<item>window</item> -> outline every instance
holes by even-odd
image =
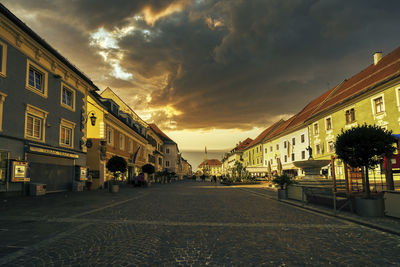
[[[316,154],[321,154],[321,151],[320,144],[316,144]]]
[[[169,165],[169,161],[164,162],[166,163],[166,167],[169,167],[170,163]]]
[[[258,147],[256,147],[256,153],[258,153]]]
[[[319,130],[318,123],[315,123],[314,126],[314,135],[318,135],[319,134]]]
[[[6,72],[7,54],[7,45],[4,43],[0,41],[0,72],[0,76],[5,77],[6,77]]]
[[[305,141],[305,136],[303,133],[301,136],[301,143],[304,143]]]
[[[329,152],[334,152],[335,148],[334,147],[334,142],[333,141],[329,141],[328,144],[328,148]]]
[[[302,155],[301,158],[304,159],[305,159],[305,151],[302,151]]]
[[[118,116],[119,114],[119,106],[112,102],[111,103],[111,110],[114,114]]]
[[[162,165],[162,158],[159,158],[158,161],[159,165]]]
[[[75,126],[75,123],[63,119],[61,120],[60,129],[60,142],[59,140],[60,146],[62,146],[72,148],[73,148],[73,134]]]
[[[267,159],[266,161],[265,159],[265,165],[269,164],[268,163]]]
[[[274,151],[273,150],[273,147],[271,145],[270,147],[270,152]]]
[[[284,158],[284,162],[287,162],[287,155],[285,155]]]
[[[47,112],[35,107],[28,104],[26,110],[26,112],[25,117],[26,115],[25,124],[25,138],[44,142],[45,138],[45,127],[44,127],[46,120],[48,112]]]
[[[384,112],[384,108],[383,97],[379,97],[373,100],[374,102],[375,110],[375,114],[380,114],[378,113]]]
[[[113,139],[114,141],[113,134],[113,130],[110,126],[108,127],[107,128],[107,144],[109,145],[113,145]]]
[[[332,122],[331,118],[327,118],[326,121],[326,130],[332,130]]]
[[[288,142],[284,141],[284,148],[287,148],[287,143]]]
[[[292,138],[292,145],[295,145],[295,138]]]
[[[120,150],[124,150],[125,148],[125,137],[121,132],[119,135],[119,146]]]
[[[48,75],[46,71],[31,61],[27,59],[27,65],[26,84],[26,88],[31,91],[40,95],[43,97],[47,98],[47,80]]]
[[[290,160],[295,161],[295,154],[293,152],[291,156],[292,159]]]
[[[272,166],[273,164],[273,159],[270,160],[271,164]]]
[[[1,92],[0,93],[0,133],[2,130],[2,126],[3,110],[3,104],[5,101],[5,97],[6,99],[7,95]]]
[[[170,152],[169,148],[166,148],[166,153],[169,154]]]
[[[61,106],[62,106],[72,111],[75,111],[75,90],[62,83],[61,86]]]
[[[265,149],[265,153],[269,152],[268,151],[266,147]]]
[[[129,153],[133,153],[133,142],[130,138],[128,141]]]
[[[279,144],[276,145],[276,150],[279,150]]]
[[[355,120],[355,112],[354,108],[352,108],[348,110],[347,109],[345,113],[346,123],[347,124],[353,123]]]

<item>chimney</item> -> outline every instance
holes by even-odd
[[[376,65],[382,58],[382,52],[375,52],[373,56],[374,58],[374,65]]]

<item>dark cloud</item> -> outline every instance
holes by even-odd
[[[151,120],[166,127],[171,126],[181,129],[210,128],[232,128],[249,129],[255,126],[262,128],[278,119],[297,112],[314,98],[372,63],[372,54],[376,51],[389,52],[399,46],[400,42],[398,13],[400,2],[392,0],[380,1],[295,0],[291,1],[272,0],[192,1],[178,0],[164,1],[89,1],[40,1],[4,1],[8,7],[51,43],[101,86],[109,86],[117,91],[138,111],[154,110]],[[113,51],[90,46],[90,35],[101,27],[110,30],[131,25],[135,28],[130,33],[120,37],[117,41],[119,48]],[[132,74],[132,80],[123,80],[113,77],[111,67],[98,56],[99,51],[106,51],[115,59],[121,51],[120,66],[127,72]],[[155,20],[132,20],[133,16],[146,14]],[[180,7],[179,12],[167,11],[176,6]],[[177,111],[163,110],[167,106]]]

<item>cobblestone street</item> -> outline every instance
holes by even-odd
[[[50,194],[43,197],[3,198],[0,207],[0,266],[60,266],[64,265],[85,266],[137,266],[159,265],[176,266],[240,266],[255,265],[280,266],[400,266],[400,237],[356,224],[282,203],[270,198],[266,190],[222,186],[209,183],[187,181],[161,185],[154,185],[148,188],[123,188],[116,194],[99,191],[74,192]]]

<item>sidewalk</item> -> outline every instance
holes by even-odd
[[[275,189],[272,187],[267,186],[262,189],[270,196],[276,200],[289,205],[297,206],[297,207],[310,210],[330,216],[336,217],[345,220],[349,221],[369,227],[386,232],[392,233],[400,236],[400,219],[386,216],[382,217],[362,217],[354,213],[346,211],[337,211],[335,216],[332,208],[320,205],[312,204],[313,203],[305,204],[296,200],[286,199],[288,200],[278,200]]]

